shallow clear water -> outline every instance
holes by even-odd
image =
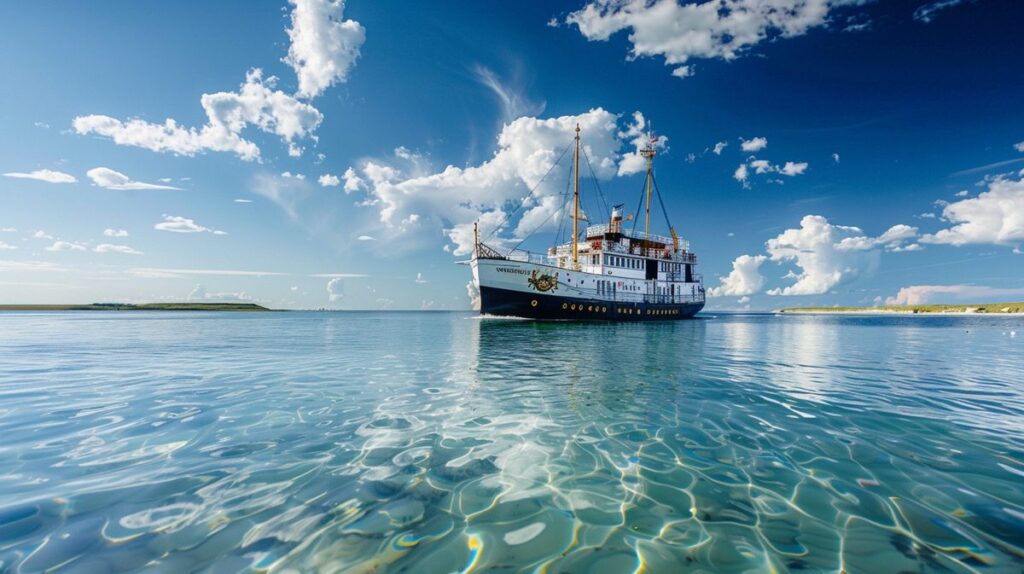
[[[1009,318],[706,315],[702,320],[652,324],[548,324],[439,313],[204,314],[134,313],[0,313],[0,572],[214,571],[605,572],[814,572],[1021,572],[1024,567],[1024,320]]]

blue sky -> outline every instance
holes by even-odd
[[[496,234],[496,245],[549,246],[565,181],[564,161],[541,180],[579,121],[600,188],[611,202],[634,207],[644,179],[635,167],[637,134],[652,128],[663,139],[655,169],[672,221],[698,255],[713,309],[770,309],[784,306],[1024,299],[1024,71],[1019,27],[1024,6],[1012,1],[723,0],[687,3],[681,0],[502,3],[282,0],[278,2],[75,3],[0,4],[0,65],[4,79],[0,99],[0,304],[111,301],[252,300],[275,308],[469,309],[468,268],[460,265],[473,220],[489,230],[536,185],[535,197]],[[597,211],[592,181],[584,189]]]

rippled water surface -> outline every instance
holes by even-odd
[[[1024,320],[1008,318],[705,315],[703,319],[659,324],[548,324],[441,313],[327,313],[219,314],[101,313],[0,313],[0,572],[240,571],[451,572],[1022,572],[1024,568]]]

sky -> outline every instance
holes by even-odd
[[[474,221],[494,247],[543,250],[557,239],[570,163],[564,153],[579,123],[584,150],[583,209],[595,224],[607,216],[606,205],[622,203],[633,213],[645,180],[639,151],[651,134],[658,143],[655,172],[669,219],[695,252],[709,293],[708,310],[763,310],[806,305],[863,305],[1024,300],[1024,42],[1019,31],[1024,5],[1015,0],[579,0],[567,2],[423,2],[307,0],[82,3],[57,1],[0,4],[0,268],[0,304],[192,301],[246,301],[292,309],[470,309],[468,258]],[[656,208],[651,231],[668,234],[664,216]]]

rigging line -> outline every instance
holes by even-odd
[[[668,213],[665,207],[661,193],[657,181],[654,176],[652,171],[652,179],[657,196],[667,225],[670,231],[672,230],[672,225],[669,219]]]
[[[631,229],[631,235],[635,236],[635,232],[637,223],[639,219],[639,212],[643,204],[644,196],[646,192],[646,177],[644,183],[636,211],[634,217],[633,221],[633,225]]]
[[[531,235],[548,223],[555,214],[557,212],[553,211],[542,223],[533,229],[530,233],[524,234],[524,236],[512,249],[509,253],[515,252]],[[567,201],[562,203],[562,208],[557,211],[564,214]]]
[[[487,241],[499,231],[504,224],[508,222],[509,218],[520,210],[539,187],[544,180],[559,163],[572,145],[570,144],[565,147],[560,155],[543,176],[534,186],[515,209],[505,215],[500,224],[493,229],[483,241]]]
[[[566,186],[565,190],[562,194],[563,199],[562,201],[559,228],[557,234],[554,235],[553,247],[557,248],[557,246],[565,229],[566,221],[566,211],[565,207],[568,201],[570,194],[570,188],[572,184],[572,173],[570,169],[566,182]]]
[[[595,173],[589,160],[589,156],[586,152],[585,146],[582,149],[585,160],[592,177],[603,207],[604,207],[606,213],[610,213],[610,205],[606,200]]]

